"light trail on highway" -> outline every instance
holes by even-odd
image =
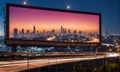
[[[29,65],[29,69],[31,69],[41,67],[52,65],[66,63],[78,61],[92,60],[96,59],[100,59],[114,57],[120,56],[119,54],[115,53],[107,53],[103,55],[96,55],[90,56],[92,55],[84,57],[78,56],[80,57],[76,56],[66,57],[62,57],[48,58],[44,59],[40,58],[42,59],[36,59],[24,60],[14,61],[16,60],[12,61],[0,61],[0,72],[16,72],[24,70],[27,70],[28,69],[28,65]]]

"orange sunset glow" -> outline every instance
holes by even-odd
[[[9,36],[10,38],[13,37],[13,32],[14,28],[17,28],[20,32],[23,28],[24,29],[26,33],[27,30],[30,30],[31,33],[33,30],[33,26],[35,26],[37,31],[40,32],[44,31],[42,30],[50,31],[54,29],[56,33],[57,32],[60,32],[61,26],[62,26],[68,30],[69,29],[70,29],[72,33],[75,29],[77,32],[80,31],[89,33],[91,32],[95,32],[99,33],[99,17],[100,16],[96,15],[87,14],[77,13],[61,12],[57,11],[41,10],[35,9],[24,8],[14,7],[10,7],[10,14],[9,12],[10,18],[9,16],[10,27],[9,25],[10,31],[9,29],[10,36]]]

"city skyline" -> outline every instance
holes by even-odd
[[[99,42],[99,33],[94,32],[88,33],[87,33],[80,31],[74,30],[72,33],[71,29],[67,29],[63,26],[62,25],[59,29],[59,33],[58,31],[57,33],[55,29],[53,29],[49,31],[45,31],[47,30],[40,31],[36,30],[36,26],[34,24],[32,32],[31,30],[26,30],[23,28],[20,30],[16,28],[14,28],[13,33],[9,38],[12,39],[16,39],[31,40],[35,40],[50,41],[56,41],[71,42],[76,42],[91,43],[89,42],[94,43],[94,42],[97,43]]]
[[[27,29],[26,31],[23,27],[22,29],[15,28],[12,30],[13,32],[11,33],[10,38],[14,36],[14,30],[15,32],[17,30],[18,33],[23,33],[21,32],[26,33],[48,33],[52,31],[53,31],[58,34],[61,33],[70,33],[68,32],[72,33],[76,32],[77,33],[82,32],[86,34],[93,33],[98,33],[99,35],[99,32],[86,32],[79,30],[75,30],[77,29],[72,30],[68,28],[65,28],[62,24],[61,27],[60,26],[58,31],[54,30],[56,29],[47,30],[45,29],[41,30],[37,29],[35,25],[32,27],[32,30]]]
[[[10,30],[9,30],[11,35],[12,35],[13,29],[14,28],[16,28],[20,30],[20,29],[24,28],[25,30],[29,30],[28,29],[32,31],[33,28],[32,27],[34,24],[37,28],[37,30],[41,31],[45,29],[47,31],[49,31],[53,29],[57,31],[55,32],[59,32],[59,29],[61,25],[64,25],[65,28],[70,29],[71,29],[71,31],[75,30],[79,31],[88,32],[99,32],[99,15],[88,14],[78,13],[61,12],[57,11],[40,10],[34,9],[24,8],[14,7],[10,7],[10,19],[9,17]]]

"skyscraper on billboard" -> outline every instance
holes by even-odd
[[[14,28],[14,38],[17,38],[18,36],[18,29],[16,28]]]

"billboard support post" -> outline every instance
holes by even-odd
[[[12,46],[11,52],[12,51],[13,52],[17,52],[17,46]]]
[[[12,45],[11,52],[17,52],[17,46],[15,44],[13,47]],[[15,59],[16,59],[16,55],[11,56]]]

